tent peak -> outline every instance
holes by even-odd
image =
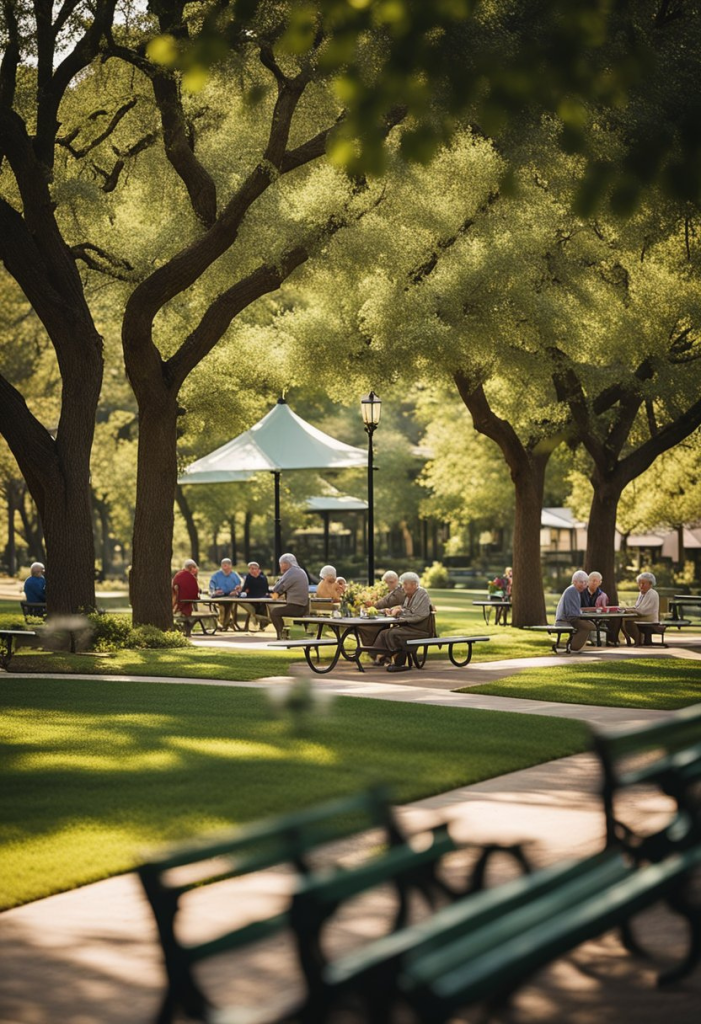
[[[276,404],[281,405],[285,405],[287,404],[285,398],[281,395],[277,400]]]

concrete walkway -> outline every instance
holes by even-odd
[[[163,982],[154,925],[134,875],[127,874],[0,914],[0,955],[5,968],[0,976],[0,1021],[7,1024],[141,1024],[154,1019]],[[471,842],[525,842],[533,862],[540,865],[593,852],[603,844],[603,822],[597,794],[599,779],[595,758],[585,754],[530,768],[402,807],[399,815],[412,830],[440,820],[449,820],[456,836]],[[654,987],[655,967],[678,959],[685,947],[685,930],[677,920],[657,909],[644,915],[642,934],[650,938],[659,959],[654,962],[633,960],[612,933],[586,944],[544,971],[518,996],[512,1019],[520,1024],[654,1024],[667,1019],[678,1024],[696,1024],[701,997],[701,974],[664,993]],[[635,724],[666,717],[668,712],[541,702],[451,692],[451,686],[464,685],[466,672],[438,662],[434,670],[403,674],[391,683],[386,673],[338,673],[317,679],[320,688],[340,695],[578,718],[599,726]],[[282,938],[236,957],[203,965],[202,976],[215,1002],[254,1005],[285,1005],[299,992],[290,942]],[[231,925],[232,911],[253,918],[282,906],[290,891],[290,877],[285,871],[270,871],[197,894],[197,906],[183,916],[183,932],[193,942]],[[352,946],[382,932],[389,909],[386,896],[363,903],[340,928],[340,946]],[[246,683],[212,680],[147,677],[91,677],[114,681],[120,679],[172,684],[219,685],[268,689],[274,685],[289,685],[289,676]],[[670,810],[665,798],[655,795],[636,800],[633,817],[653,828]],[[479,664],[479,670],[492,680],[517,671],[516,661]],[[451,868],[454,878],[463,874],[471,855],[463,854]],[[562,662],[561,658],[526,659],[530,667]],[[497,881],[506,876],[506,864],[495,872]],[[678,652],[660,650],[654,656],[667,657]],[[600,657],[586,653],[581,661]],[[478,666],[469,666],[470,680]]]

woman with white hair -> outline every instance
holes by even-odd
[[[558,604],[556,614],[556,625],[571,625],[575,627],[575,631],[572,637],[570,647],[571,651],[578,651],[583,648],[590,634],[595,628],[594,623],[581,618],[581,596],[587,587],[589,580],[588,574],[581,569],[573,573],[571,585],[563,593]]]
[[[320,570],[320,582],[317,587],[316,594],[317,598],[330,599],[333,601],[339,601],[342,595],[342,591],[338,584],[336,568],[330,565],[325,565]]]
[[[635,606],[626,609],[637,613],[637,621],[659,622],[659,594],[653,589],[656,584],[656,578],[652,572],[643,572],[636,577],[639,593]],[[627,646],[633,643],[638,647],[643,645],[643,635],[638,628],[635,620],[624,620],[623,627],[626,638]]]
[[[406,640],[424,638],[432,636],[432,625],[431,604],[429,594],[420,584],[420,577],[415,572],[405,572],[399,579],[405,594],[405,599],[401,606],[395,606],[389,609],[387,614],[395,616],[399,625],[383,630],[377,638],[374,646],[381,652],[375,663],[384,664],[387,659],[393,659],[393,663],[388,665],[387,670],[395,672],[409,670],[411,666],[406,664]],[[383,656],[383,649],[388,652]]]

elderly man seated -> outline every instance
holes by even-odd
[[[639,593],[635,606],[627,608],[627,610],[636,612],[640,621],[659,622],[659,594],[653,589],[656,584],[656,578],[652,572],[643,572],[636,577]],[[623,626],[627,644],[633,643],[637,646],[643,646],[643,635],[634,620],[625,620]]]
[[[383,574],[382,579],[388,588],[388,593],[374,602],[374,607],[381,611],[403,605],[406,595],[404,589],[400,583],[398,574],[391,569]],[[373,646],[378,630],[372,628],[360,627],[358,631],[362,645],[368,647]],[[365,601],[366,607],[372,606],[372,602]]]
[[[284,635],[283,616],[290,618],[299,617],[307,614],[309,599],[309,585],[308,578],[305,572],[298,564],[296,557],[291,553],[284,553],[279,560],[279,565],[282,574],[274,586],[272,592],[273,599],[285,595],[286,603],[279,606],[270,605],[270,618],[275,628],[278,639],[283,639]]]
[[[197,601],[199,597],[198,570],[197,562],[188,558],[183,564],[183,568],[174,576],[172,583],[172,596],[173,608],[176,613],[186,616],[191,616],[193,611],[193,603]]]
[[[381,651],[386,648],[387,655],[380,654],[376,660],[376,664],[385,664],[388,659],[394,662],[388,665],[387,671],[397,672],[410,670],[410,665],[406,665],[406,641],[432,636],[431,602],[428,592],[420,586],[420,578],[415,572],[408,572],[399,577],[405,596],[403,603],[389,608],[388,613],[397,619],[398,625],[382,631],[373,644]]]
[[[30,567],[30,575],[25,581],[23,585],[24,594],[26,602],[40,605],[46,603],[46,580],[44,575],[45,569],[44,565],[39,562],[34,562]],[[44,613],[38,610],[40,615]]]
[[[223,558],[220,564],[221,568],[211,576],[209,583],[209,591],[210,597],[235,597],[239,595],[242,585],[241,576],[234,570],[232,560],[228,558]],[[218,604],[219,614],[219,626],[222,631],[227,630],[231,624],[232,630],[233,605],[229,603]]]
[[[589,578],[588,574],[581,569],[573,573],[571,585],[563,593],[558,604],[556,614],[556,625],[571,625],[575,627],[575,631],[572,637],[570,647],[571,651],[578,651],[582,649],[591,633],[595,628],[594,623],[580,617],[581,613],[581,595],[588,586]]]

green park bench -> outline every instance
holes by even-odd
[[[174,624],[175,628],[183,632],[188,638],[198,625],[204,635],[212,635],[216,633],[218,622],[218,613],[215,611],[204,612],[206,611],[193,610],[190,615],[174,614]]]
[[[355,897],[389,883],[395,899],[390,931],[403,928],[417,895],[433,908],[483,885],[487,866],[494,854],[513,856],[524,871],[529,867],[520,847],[492,845],[481,850],[469,882],[456,891],[437,872],[443,857],[459,848],[443,824],[408,840],[397,827],[384,790],[378,789],[248,825],[225,836],[183,845],[139,867],[140,878],[156,919],[167,975],[167,989],[156,1021],[167,1024],[181,1011],[198,1021],[246,1020],[246,1009],[215,1009],[198,983],[192,968],[209,957],[249,947],[253,943],[290,931],[296,948],[305,995],[293,1018],[315,1024],[325,1010],[331,991],[322,978],[329,961],[324,951],[327,926],[333,924],[337,910]],[[194,890],[279,865],[294,867],[297,877],[291,903],[280,912],[233,929],[197,945],[186,945],[177,935],[181,897]],[[329,842],[379,828],[383,834],[362,863],[352,868],[321,864],[320,849]],[[179,870],[185,870],[185,878],[178,880]]]
[[[381,992],[387,1019],[389,1007],[408,1003],[424,1024],[440,1024],[474,1003],[487,1003],[488,1013],[503,1009],[512,994],[536,971],[582,943],[613,928],[619,928],[626,947],[633,953],[643,952],[631,932],[631,920],[639,912],[663,899],[689,923],[690,949],[683,963],[659,977],[659,985],[684,978],[701,960],[701,916],[693,893],[692,875],[701,865],[701,805],[697,794],[701,778],[701,706],[677,711],[670,719],[642,728],[594,735],[594,744],[603,768],[602,800],[606,825],[606,848],[592,857],[550,867],[498,887],[471,895],[437,911],[432,917],[380,939],[330,965],[322,977],[328,996]],[[649,835],[637,833],[617,818],[614,805],[617,795],[641,785],[653,785],[674,800],[677,808],[666,826]]]
[[[28,630],[22,630],[2,629],[0,632],[0,638],[4,651],[0,650],[0,668],[8,670],[13,653],[13,647],[17,640],[29,637],[35,638],[38,634],[34,631]]]
[[[33,602],[21,601],[20,606],[25,622],[39,618],[44,619],[47,614],[47,606],[45,602]]]

